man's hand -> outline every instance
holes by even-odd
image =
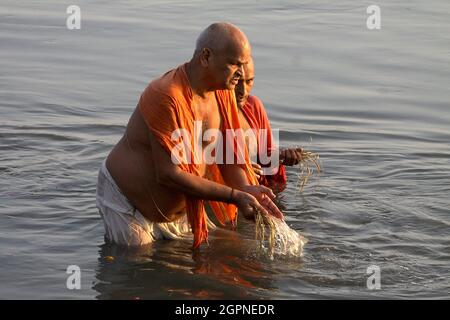
[[[237,190],[235,190],[235,194],[233,200],[236,205],[237,205],[239,210],[243,215],[246,219],[255,221],[255,216],[257,212],[256,210],[259,210],[265,214],[268,214],[268,212],[258,201],[255,197],[248,193]]]
[[[280,163],[289,166],[297,165],[302,159],[301,152],[302,154],[303,149],[301,148],[290,148],[286,149],[280,150]]]
[[[255,207],[264,213],[272,215],[279,219],[284,220],[283,214],[273,202],[271,199],[275,199],[275,195],[271,189],[264,186],[258,185],[249,185],[242,188],[241,187],[241,191],[237,191],[236,200],[239,209],[243,212],[244,216],[248,219],[254,220],[256,213]]]
[[[263,173],[262,169],[260,165],[256,163],[252,163],[252,168],[258,180],[260,180],[260,179],[263,174]]]

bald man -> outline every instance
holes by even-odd
[[[277,169],[270,174],[264,175],[262,170],[259,152],[263,151],[268,155],[274,147],[272,139],[273,139],[269,120],[263,104],[260,99],[255,96],[249,95],[253,86],[255,76],[253,59],[250,58],[249,63],[244,65],[243,74],[235,88],[235,92],[237,104],[239,111],[239,118],[241,127],[245,131],[249,129],[258,130],[265,129],[268,134],[263,136],[267,139],[265,145],[268,150],[260,150],[260,140],[255,146],[251,146],[247,143],[251,158],[257,161],[252,163],[253,169],[257,175],[259,182],[277,192],[283,191],[285,187],[287,179],[284,165],[291,166],[298,164],[301,160],[302,148],[288,148],[279,150],[279,165]]]
[[[236,223],[237,209],[248,219],[253,219],[258,210],[282,218],[282,214],[271,200],[274,196],[271,190],[258,184],[247,158],[245,164],[207,164],[203,161],[196,163],[189,162],[186,154],[173,152],[180,142],[175,133],[181,131],[193,134],[193,123],[201,123],[203,131],[210,129],[221,130],[239,128],[237,109],[233,91],[243,73],[243,68],[250,60],[251,48],[247,38],[237,27],[228,23],[214,23],[204,30],[198,38],[192,59],[151,82],[142,94],[123,135],[103,163],[99,173],[97,188],[97,205],[104,222],[107,240],[118,244],[134,246],[147,244],[157,239],[180,239],[190,232],[194,234],[194,248],[198,248],[203,241],[207,241],[209,222],[204,210],[204,201],[208,201],[220,223]],[[192,136],[190,141],[182,141],[186,145],[195,147]]]

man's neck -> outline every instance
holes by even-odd
[[[203,76],[201,70],[197,64],[191,60],[187,65],[186,70],[187,76],[193,92],[196,95],[204,99],[209,97],[210,95],[214,93],[215,92],[211,90],[207,87]]]

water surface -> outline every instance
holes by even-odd
[[[0,5],[0,214],[0,297],[10,299],[89,299],[262,298],[285,299],[330,298],[448,298],[450,290],[449,269],[450,249],[450,159],[450,4],[446,0],[420,1],[378,1],[382,19],[381,30],[371,31],[366,26],[368,1],[286,1],[279,3],[272,1],[113,1],[2,1]],[[267,259],[254,257],[253,226],[241,219],[237,232],[222,230],[211,233],[211,245],[193,254],[188,241],[170,242],[163,241],[139,250],[125,250],[104,244],[102,223],[95,206],[96,177],[101,162],[121,136],[140,94],[150,80],[191,58],[197,34],[210,23],[222,20],[230,21],[241,27],[252,43],[256,67],[256,79],[253,92],[264,102],[274,128],[279,130],[283,146],[299,145],[320,154],[324,171],[319,181],[313,180],[300,195],[295,185],[299,168],[288,168],[289,186],[279,199],[289,225],[309,239],[302,259]],[[67,30],[66,25],[66,7],[72,4],[80,5],[82,15],[82,30]],[[67,265],[79,265],[82,271],[82,290],[67,290],[66,285]],[[381,268],[381,289],[372,291],[366,288],[367,269],[371,264]],[[104,258],[110,255],[116,257],[112,263]]]

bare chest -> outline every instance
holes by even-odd
[[[212,129],[219,130],[221,125],[221,118],[217,102],[214,95],[212,98],[206,99],[194,98],[193,104],[194,116],[195,120],[199,123],[201,122],[202,133],[204,134],[207,130]]]

